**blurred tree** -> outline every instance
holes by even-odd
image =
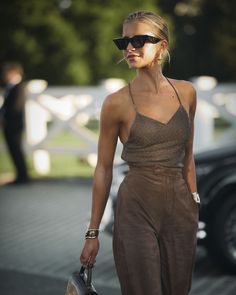
[[[40,1],[34,0],[28,0],[20,1],[16,0],[8,1],[4,0],[1,4],[0,16],[1,22],[1,29],[0,42],[3,44],[0,56],[0,63],[10,60],[16,60],[22,63],[25,69],[26,79],[41,78],[48,80],[52,84],[65,84],[90,83],[90,71],[89,66],[83,56],[86,49],[86,44],[82,42],[78,31],[67,21],[62,17],[58,5],[58,1],[54,0],[49,1],[45,0]]]
[[[232,0],[185,0],[181,1],[175,0],[158,0],[156,1],[165,13],[172,15],[175,26],[176,45],[172,52],[172,59],[170,67],[167,71],[172,75],[181,79],[187,79],[193,76],[204,75],[211,75],[216,77],[221,81],[236,81],[236,61],[235,57],[236,45],[236,25],[235,21],[236,15],[236,3]]]
[[[158,11],[155,0],[132,0],[124,2],[116,0],[94,0],[90,1],[82,0],[40,0],[26,0],[22,1],[16,0],[9,1],[3,0],[1,4],[0,16],[1,22],[1,30],[0,41],[3,45],[0,56],[0,63],[10,60],[16,60],[22,63],[25,69],[26,75],[26,79],[39,78],[45,79],[51,84],[84,84],[95,83],[102,79],[110,77],[120,77],[128,79],[132,76],[132,72],[128,69],[124,62],[116,66],[117,61],[122,58],[122,53],[117,50],[113,44],[112,40],[116,35],[121,35],[122,29],[122,20],[129,12],[140,9],[151,10]]]
[[[77,29],[81,35],[82,41],[86,43],[86,51],[84,56],[91,71],[91,82],[94,83],[102,79],[110,77],[114,77],[126,79],[130,79],[134,76],[135,72],[129,70],[125,61],[117,65],[117,63],[123,56],[122,51],[117,50],[112,41],[113,37],[121,36],[122,32],[122,24],[123,20],[130,12],[138,10],[150,10],[158,12],[158,5],[155,5],[155,0],[131,0],[123,2],[119,0],[94,0],[89,2],[85,0],[81,0],[79,1],[74,1],[69,9],[65,10],[64,13],[65,18],[72,23]]]
[[[174,24],[175,33],[171,35],[175,45],[171,53],[172,57],[170,66],[166,65],[165,73],[171,76],[187,79],[193,76],[206,74],[215,76],[220,80],[236,80],[236,61],[234,54],[236,45],[235,34],[236,30],[235,17],[235,2],[228,0],[223,1],[219,0],[131,0],[123,2],[119,0],[93,0],[89,1],[83,0],[26,0],[22,1],[16,0],[2,0],[0,10],[1,33],[0,40],[2,46],[0,56],[0,63],[11,60],[16,60],[22,63],[25,69],[27,79],[38,78],[46,79],[51,84],[85,84],[94,83],[109,77],[118,77],[126,79],[130,79],[134,76],[134,72],[128,69],[125,61],[118,65],[115,63],[122,58],[122,53],[115,48],[111,38],[121,35],[122,31],[122,21],[126,15],[132,11],[143,9],[159,12],[169,22],[171,33]]]

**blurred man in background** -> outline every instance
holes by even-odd
[[[9,153],[15,167],[16,173],[16,177],[12,184],[23,184],[29,182],[29,176],[28,178],[26,163],[22,146],[22,137],[24,129],[24,113],[26,96],[25,95],[24,85],[22,82],[23,73],[23,69],[21,65],[17,63],[6,63],[2,68],[2,76],[4,81],[6,85],[4,96],[4,102],[2,107],[0,111],[0,115],[1,123],[7,146]]]

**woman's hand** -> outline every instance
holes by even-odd
[[[85,243],[83,249],[81,253],[80,260],[82,265],[86,266],[90,266],[95,264],[96,260],[96,257],[98,253],[99,247],[99,242],[98,238],[94,238],[96,239],[89,239],[85,240]]]

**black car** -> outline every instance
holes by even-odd
[[[236,145],[228,147],[223,147],[195,154],[195,159],[198,187],[198,191],[201,198],[201,202],[199,220],[199,227],[197,235],[199,244],[203,244],[207,247],[209,254],[217,264],[230,271],[236,272]],[[113,182],[107,205],[102,222],[102,226],[107,232],[112,233],[114,211],[116,203],[116,198],[118,189],[124,177],[128,171],[128,165],[124,163],[114,168],[113,177]]]

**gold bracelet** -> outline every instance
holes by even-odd
[[[99,233],[99,229],[88,229],[85,235],[85,239],[94,239],[98,237]]]

